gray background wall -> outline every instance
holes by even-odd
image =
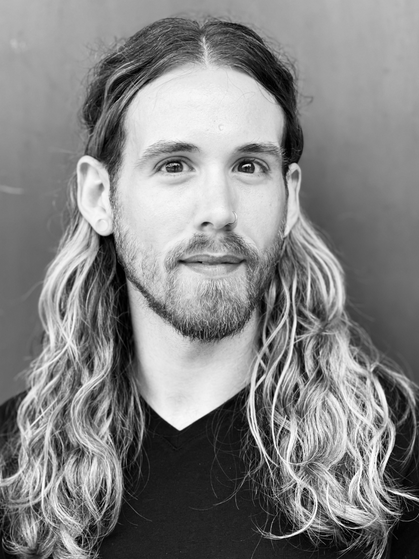
[[[36,305],[45,268],[54,252],[60,233],[60,215],[67,183],[81,146],[76,114],[82,95],[82,79],[95,58],[93,52],[100,42],[127,35],[157,18],[188,13],[226,15],[257,25],[264,33],[281,42],[299,62],[302,91],[308,98],[301,112],[307,145],[302,161],[304,179],[303,204],[312,218],[330,237],[346,268],[353,316],[369,331],[377,345],[419,381],[418,305],[419,175],[419,2],[412,0],[220,0],[211,1],[75,0],[0,0],[0,402],[21,389],[23,384],[13,378],[28,364],[37,347],[34,337],[39,334]]]

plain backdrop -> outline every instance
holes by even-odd
[[[77,115],[83,94],[83,80],[88,68],[95,62],[97,49],[133,32],[156,19],[172,15],[203,14],[226,16],[254,25],[265,35],[280,42],[298,62],[303,102],[301,111],[307,146],[301,163],[303,171],[302,204],[312,219],[329,237],[345,268],[352,315],[368,331],[379,348],[399,362],[412,377],[419,381],[418,298],[419,259],[418,254],[419,228],[419,2],[415,0],[219,0],[208,1],[84,0],[0,0],[0,345],[1,351],[0,402],[22,389],[23,383],[14,377],[27,366],[37,350],[40,328],[37,316],[37,302],[46,266],[54,254],[60,234],[60,213],[64,203],[67,182],[82,147]]]

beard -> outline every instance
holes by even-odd
[[[263,252],[258,251],[233,232],[226,232],[222,237],[216,238],[203,234],[195,234],[190,240],[177,244],[165,257],[162,271],[155,251],[149,246],[144,246],[126,229],[122,227],[119,215],[114,222],[114,236],[116,253],[127,279],[138,292],[142,294],[149,308],[171,325],[183,336],[192,341],[210,343],[240,333],[253,315],[270,283],[281,255],[283,243],[282,231],[279,231],[271,246]],[[189,255],[203,252],[214,253],[228,253],[244,260],[245,274],[233,273],[221,278],[200,278],[198,274],[191,274],[186,277],[181,272],[181,261]]]

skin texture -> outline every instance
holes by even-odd
[[[287,189],[283,177],[280,145],[284,123],[282,110],[265,90],[252,78],[235,70],[215,67],[187,66],[169,72],[140,90],[129,107],[125,122],[127,140],[116,188],[116,196],[111,200],[109,178],[105,169],[91,157],[86,156],[79,161],[79,209],[100,235],[114,233],[117,250],[127,272],[131,311],[144,396],[159,413],[174,424],[184,426],[228,399],[246,383],[253,355],[252,350],[257,331],[257,303],[280,253],[283,236],[287,235],[298,217],[299,167],[293,163],[287,173]],[[210,334],[203,339],[196,335],[205,326]],[[179,316],[189,327],[188,333],[179,327]]]

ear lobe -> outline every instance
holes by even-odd
[[[109,175],[102,163],[90,156],[85,155],[78,160],[77,169],[77,201],[80,212],[98,234],[104,236],[110,235],[113,230],[112,222],[113,218],[110,200],[110,184]]]
[[[301,180],[301,169],[298,164],[294,163],[290,165],[286,176],[288,193],[287,206],[287,217],[284,235],[286,238],[292,229],[300,216],[300,210],[299,195]]]

